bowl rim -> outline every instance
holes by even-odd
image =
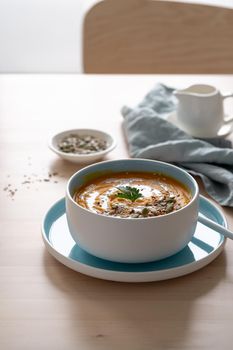
[[[69,129],[61,131],[51,136],[48,142],[48,145],[51,150],[57,154],[62,156],[74,158],[78,158],[83,159],[88,157],[89,158],[103,155],[113,150],[117,145],[116,139],[109,133],[105,131],[99,129],[85,128],[77,128],[73,129]],[[54,141],[56,137],[59,137],[59,135],[71,133],[80,132],[91,132],[95,133],[96,132],[100,133],[106,137],[110,138],[110,145],[104,150],[99,151],[90,153],[88,154],[84,154],[72,153],[64,152],[60,150],[56,147],[54,145]]]
[[[199,196],[199,187],[197,182],[186,170],[182,169],[175,165],[165,162],[155,160],[139,158],[123,158],[121,159],[109,160],[98,163],[91,164],[86,166],[79,170],[70,177],[67,183],[66,188],[66,194],[69,200],[74,204],[80,209],[84,211],[101,217],[105,219],[130,221],[135,220],[145,221],[152,220],[160,220],[166,217],[175,215],[180,212],[184,210],[197,200]],[[129,217],[125,218],[105,215],[93,212],[90,210],[83,207],[76,202],[73,198],[70,192],[70,184],[75,177],[83,170],[94,166],[98,164],[107,163],[117,162],[122,161],[126,161],[126,160],[130,162],[134,161],[138,161],[155,162],[158,164],[164,164],[176,169],[182,173],[190,179],[194,186],[195,192],[191,199],[186,205],[179,209],[170,213],[152,217],[134,218]],[[171,175],[165,174],[165,175],[175,178]],[[182,183],[179,179],[178,181]]]

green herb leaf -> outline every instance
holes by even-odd
[[[116,196],[120,198],[123,198],[131,200],[133,202],[139,198],[143,197],[141,193],[140,194],[140,190],[134,187],[127,186],[125,187],[121,186],[116,188],[121,192],[118,192]]]

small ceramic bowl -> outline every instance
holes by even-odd
[[[91,254],[107,260],[128,263],[139,263],[153,261],[168,257],[183,249],[190,241],[195,231],[198,213],[198,203],[199,193],[198,186],[194,178],[185,171],[173,165],[157,161],[141,159],[124,159],[120,160],[107,161],[91,165],[84,168],[73,175],[68,182],[66,194],[66,210],[68,225],[73,239],[85,250]],[[173,178],[179,181],[188,188],[191,194],[191,201],[185,206],[178,210],[165,215],[147,218],[123,218],[103,215],[92,212],[84,208],[75,202],[73,198],[75,192],[89,181],[102,175],[128,171],[129,172],[147,172],[151,173],[158,172]]]
[[[91,129],[70,129],[72,130],[67,130],[59,133],[55,135],[50,139],[49,144],[49,148],[59,156],[64,159],[69,161],[75,163],[87,164],[92,163],[101,159],[107,154],[113,150],[116,146],[116,142],[114,138],[109,134],[105,132],[99,130]],[[68,153],[61,151],[58,146],[59,142],[64,138],[71,134],[88,135],[92,136],[97,137],[107,143],[107,148],[104,150],[88,154]]]

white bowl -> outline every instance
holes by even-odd
[[[68,182],[66,194],[66,210],[68,225],[73,239],[85,250],[91,254],[101,258],[113,261],[128,263],[139,263],[153,261],[165,258],[174,254],[183,249],[190,241],[195,231],[198,213],[198,205],[199,191],[198,186],[194,178],[185,171],[173,165],[157,161],[141,159],[124,159],[122,160],[106,161],[88,166],[79,171],[72,176]],[[96,178],[101,175],[127,171],[157,172],[170,176],[179,181],[189,188],[192,198],[190,202],[182,208],[168,214],[155,217],[145,218],[123,218],[110,216],[106,216],[92,212],[82,207],[74,201],[73,196],[75,192],[92,178]]]
[[[91,129],[70,129],[72,130],[67,130],[59,133],[50,138],[49,144],[49,148],[59,156],[62,158],[67,160],[71,162],[78,163],[86,164],[94,162],[101,159],[108,153],[113,150],[116,146],[116,142],[114,138],[109,134],[105,132],[99,130]],[[59,142],[65,137],[71,134],[88,135],[97,137],[107,142],[107,148],[101,151],[83,155],[84,154],[79,154],[62,152],[58,147]]]

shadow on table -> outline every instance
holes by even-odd
[[[93,164],[94,163],[86,164],[78,164],[70,162],[60,158],[56,158],[58,159],[53,160],[50,165],[49,168],[49,173],[55,173],[62,178],[66,179],[67,180],[76,172],[86,166],[89,165]],[[93,162],[96,163],[103,161],[111,160],[111,158],[107,156],[101,160]]]
[[[67,179],[74,173],[79,170],[83,167],[83,165],[72,163],[63,159],[59,158],[56,158],[58,159],[53,160],[50,165],[49,168],[49,172],[52,173],[58,173],[59,176],[64,178]]]
[[[71,325],[74,329],[81,324],[88,344],[88,349],[93,349],[101,343],[101,349],[140,349],[160,347],[164,349],[169,348],[182,348],[187,345],[186,341],[197,319],[198,300],[203,299],[216,288],[225,279],[226,267],[226,256],[224,252],[209,265],[198,271],[185,276],[160,282],[140,283],[123,283],[100,280],[80,274],[64,266],[44,252],[44,266],[46,274],[51,283],[64,294],[65,299],[69,301]],[[73,331],[72,336],[78,339],[79,335]]]

